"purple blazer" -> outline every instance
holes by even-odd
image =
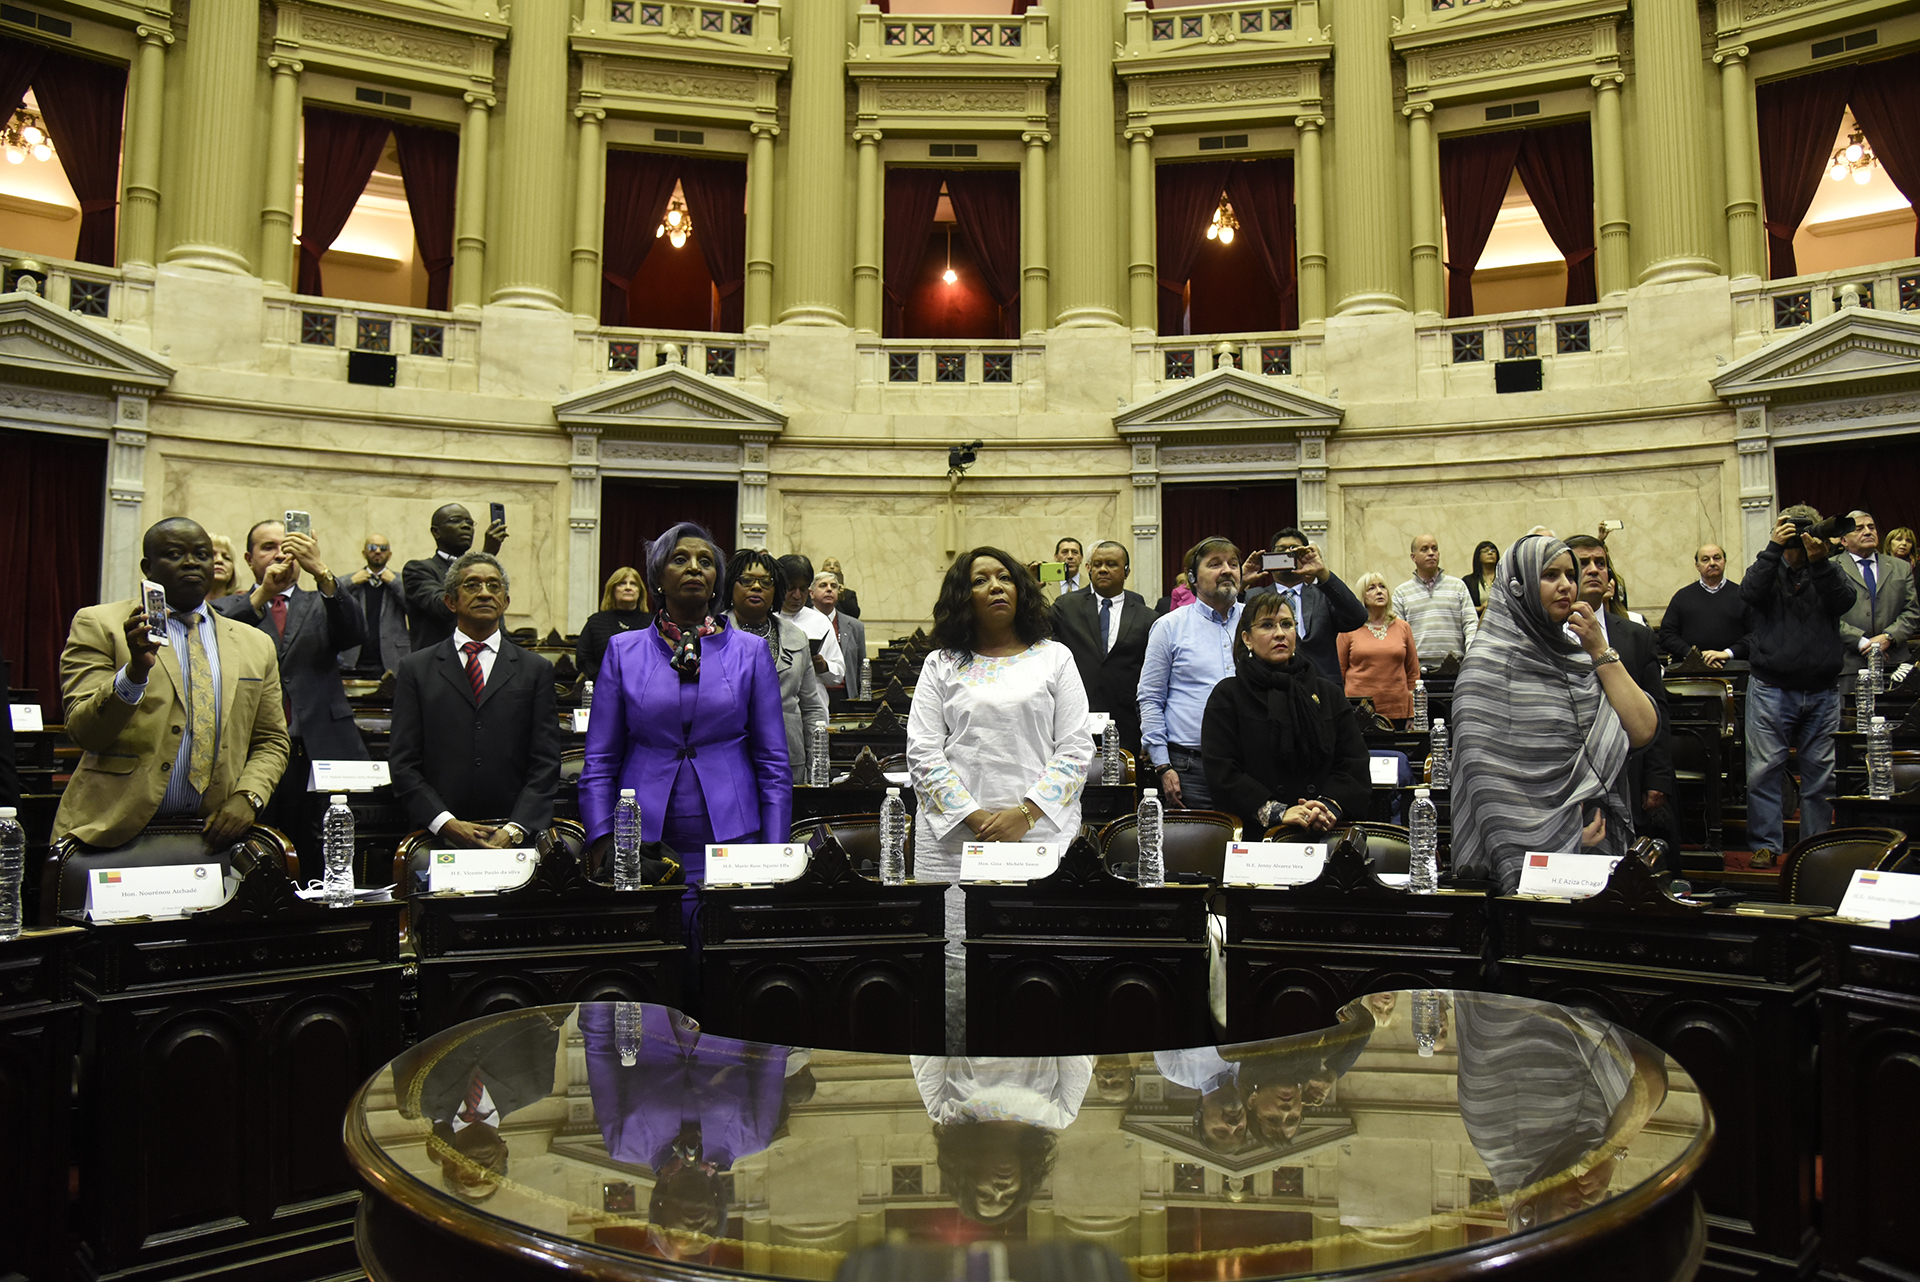
[[[714,841],[786,842],[791,837],[792,781],[778,678],[768,648],[761,639],[730,628],[702,640],[694,719],[689,733],[683,733],[680,675],[671,668],[667,643],[653,627],[613,637],[601,665],[578,788],[580,814],[590,841],[611,832],[614,805],[622,788],[634,788],[641,807],[643,841],[660,840],[670,792],[681,758],[689,759],[704,796]]]

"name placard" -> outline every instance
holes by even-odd
[[[1861,870],[1856,872],[1838,910],[1839,916],[1869,921],[1886,922],[1920,916],[1920,875]]]
[[[589,729],[591,708],[577,708],[572,710],[572,732],[578,734],[585,734]]]
[[[503,849],[435,849],[430,852],[428,887],[430,892],[488,893],[515,889],[530,880],[539,860],[533,848],[507,848]]]
[[[218,862],[192,864],[93,870],[89,871],[87,912],[91,921],[108,921],[136,917],[177,917],[195,911],[217,907],[226,900],[226,888]]]
[[[1112,720],[1110,714],[1090,712],[1087,718],[1089,733],[1097,738],[1105,733]]]
[[[1621,857],[1575,853],[1529,852],[1523,858],[1521,878],[1517,890],[1517,894],[1567,898],[1586,898],[1605,888],[1613,869]]]
[[[1327,847],[1322,843],[1250,842],[1230,843],[1223,867],[1223,880],[1229,884],[1269,886],[1296,885],[1311,881],[1320,875],[1325,863]]]
[[[323,761],[315,760],[311,765],[309,790],[317,792],[341,792],[370,791],[391,783],[389,763],[384,760],[357,760]]]
[[[16,732],[38,732],[44,729],[41,705],[30,703],[13,703],[9,705],[12,730]]]
[[[741,885],[776,884],[792,881],[803,873],[808,863],[808,851],[805,843],[726,843],[706,846],[707,867],[704,880],[709,884]]]
[[[996,842],[969,842],[964,844],[960,877],[961,881],[1012,882],[1027,881],[1050,875],[1056,870],[1064,847],[1054,843]]]
[[[1385,757],[1369,757],[1370,780],[1374,785],[1395,786],[1399,783],[1400,762],[1397,758]]]

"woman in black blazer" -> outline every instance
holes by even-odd
[[[1204,712],[1201,747],[1209,787],[1219,808],[1239,815],[1248,840],[1280,823],[1322,833],[1350,819],[1364,818],[1371,789],[1367,749],[1342,687],[1323,678],[1313,664],[1299,653],[1295,620],[1283,596],[1265,593],[1249,602],[1242,612],[1235,641],[1236,674],[1216,684]]]

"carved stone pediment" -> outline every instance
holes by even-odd
[[[0,295],[0,382],[64,388],[106,395],[119,394],[153,395],[167,387],[176,371],[170,363],[37,296],[18,292]]]
[[[1818,321],[1798,328],[1731,365],[1711,380],[1720,397],[1735,404],[1765,403],[1776,406],[1784,402],[1882,396],[1920,390],[1920,315],[1847,306]]]
[[[1228,365],[1190,380],[1183,380],[1115,415],[1115,430],[1124,437],[1147,433],[1159,437],[1165,446],[1181,441],[1232,442],[1256,438],[1265,441],[1306,433],[1317,436],[1328,434],[1340,424],[1344,411],[1338,402],[1287,384],[1279,384]]]
[[[609,436],[642,436],[733,445],[743,436],[770,437],[783,432],[787,416],[772,403],[732,386],[729,381],[713,378],[673,363],[601,385],[555,404],[554,412],[561,426],[569,430],[595,429]]]

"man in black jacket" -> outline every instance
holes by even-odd
[[[401,575],[409,620],[410,648],[415,652],[431,648],[452,635],[454,622],[443,595],[444,579],[456,560],[472,548],[475,531],[475,519],[464,505],[452,503],[439,507],[431,518],[430,531],[437,548],[432,556],[406,562]],[[504,522],[488,526],[482,550],[491,555],[497,555],[507,534]]]
[[[1749,661],[1752,669],[1746,701],[1748,795],[1747,822],[1752,868],[1771,868],[1783,842],[1782,781],[1789,750],[1797,755],[1801,779],[1801,839],[1829,830],[1835,758],[1833,736],[1839,725],[1841,699],[1838,684],[1845,656],[1838,623],[1855,602],[1854,586],[1831,559],[1828,541],[1807,532],[1822,519],[1810,505],[1796,505],[1782,510],[1770,540],[1742,581],[1741,594],[1752,620]]]
[[[1274,534],[1269,552],[1290,554],[1296,562],[1293,570],[1264,570],[1259,552],[1249,557],[1243,569],[1243,601],[1268,592],[1278,592],[1290,603],[1296,620],[1299,651],[1313,663],[1323,677],[1344,689],[1344,678],[1338,658],[1337,636],[1360,627],[1367,622],[1368,609],[1325,563],[1319,550],[1297,527],[1287,527]]]
[[[1690,649],[1697,648],[1708,665],[1718,667],[1729,659],[1746,659],[1747,616],[1737,583],[1726,580],[1726,554],[1719,545],[1708,543],[1697,549],[1694,560],[1699,577],[1696,582],[1685,585],[1673,594],[1656,634],[1661,650],[1673,659],[1683,659]]]
[[[1125,546],[1108,541],[1096,544],[1087,563],[1090,590],[1064,593],[1049,607],[1054,638],[1067,646],[1074,657],[1092,712],[1109,714],[1118,730],[1122,747],[1137,756],[1140,748],[1138,689],[1149,634],[1157,613],[1138,594],[1123,587],[1130,571],[1130,556]]]

